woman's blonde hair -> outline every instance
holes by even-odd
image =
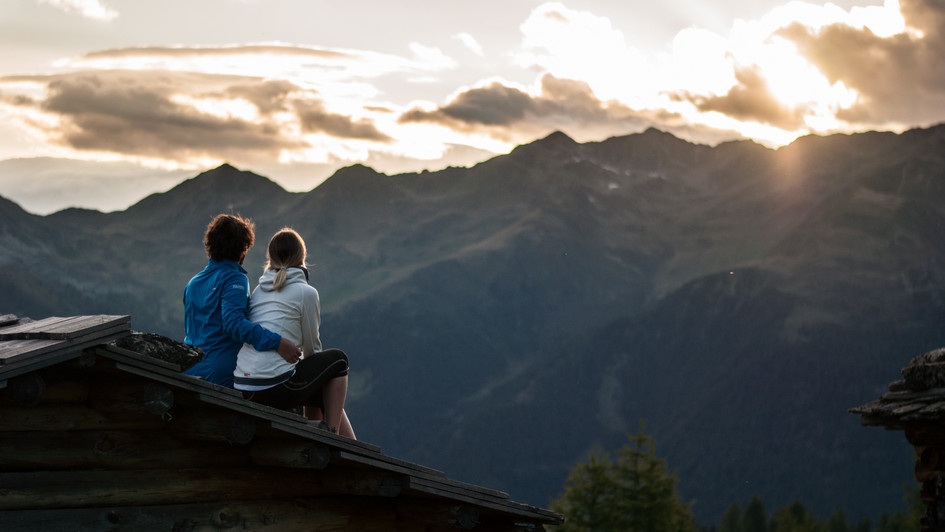
[[[286,267],[305,267],[307,257],[305,243],[299,234],[293,229],[285,227],[274,234],[270,240],[267,250],[267,259],[266,270],[277,270],[273,282],[276,291],[280,291],[285,283],[287,275]]]

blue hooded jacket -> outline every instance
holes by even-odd
[[[198,363],[183,373],[198,376],[210,382],[229,387],[233,386],[233,372],[236,366],[237,354],[244,343],[250,344],[259,351],[277,350],[281,336],[247,320],[250,291],[246,270],[235,261],[210,259],[206,268],[192,278],[185,288],[183,298],[185,314],[185,343],[201,348],[206,356]]]

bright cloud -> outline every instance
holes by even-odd
[[[106,21],[112,20],[118,17],[118,12],[107,7],[98,0],[38,0],[39,3],[49,5],[67,12],[79,14],[90,19]]]
[[[439,48],[426,46],[415,42],[410,44],[409,47],[418,63],[425,66],[429,70],[443,70],[455,68],[459,65],[457,62],[443,53]]]
[[[478,41],[473,36],[465,32],[453,35],[453,38],[459,40],[464,46],[477,55],[481,57],[485,55],[482,47]]]
[[[644,54],[605,17],[571,9],[556,1],[538,6],[522,26],[522,47],[514,57],[519,64],[564,79],[582,80],[602,102],[614,102],[639,111],[662,110],[682,116],[691,123],[737,131],[742,135],[778,146],[805,133],[890,127],[923,120],[928,123],[945,119],[945,77],[940,66],[945,60],[942,24],[945,4],[920,0],[887,1],[883,6],[855,7],[848,11],[831,4],[822,5],[793,1],[770,11],[762,19],[737,21],[725,35],[694,27],[685,29],[676,36],[668,53]],[[877,72],[895,73],[881,76]]]
[[[540,5],[521,26],[523,37],[521,50],[514,55],[515,61],[523,67],[539,69],[559,78],[585,81],[599,97],[606,99],[618,99],[626,103],[648,98],[657,91],[656,80],[644,74],[653,72],[654,68],[644,54],[630,45],[622,32],[614,28],[609,19],[586,12],[569,9],[563,3],[553,2]]]

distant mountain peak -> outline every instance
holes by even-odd
[[[535,157],[544,157],[546,153],[551,152],[561,154],[572,153],[581,149],[581,144],[577,142],[561,131],[555,131],[547,136],[527,144],[519,145],[510,152],[510,155],[521,158],[522,157],[532,158]]]
[[[215,168],[210,170],[211,171],[239,171],[238,169],[227,162],[224,162],[219,166]]]
[[[697,145],[694,143],[680,138],[671,133],[651,126],[642,132],[635,135],[630,135],[630,137],[635,137],[653,142],[663,142],[681,145]]]
[[[563,132],[559,130],[556,130],[542,139],[537,142],[546,143],[555,143],[578,144],[573,139]]]
[[[562,131],[556,131],[543,138],[533,142],[528,146],[539,146],[543,148],[557,150],[570,150],[581,145]]]
[[[268,183],[280,187],[276,183],[266,177],[247,170],[241,170],[228,163],[224,163],[217,167],[203,172],[197,175],[192,181],[212,186],[221,185],[225,182],[234,184],[245,185],[256,183]]]
[[[220,177],[221,176],[230,176],[240,174],[252,174],[252,172],[240,170],[229,163],[223,163],[217,167],[204,171],[196,176],[198,179],[204,176]]]
[[[320,185],[317,187],[323,191],[331,189],[335,187],[363,186],[368,183],[387,176],[364,164],[357,163],[346,167],[340,168]]]
[[[369,166],[359,163],[341,168],[335,172],[334,176],[342,175],[343,176],[377,176],[384,175]]]

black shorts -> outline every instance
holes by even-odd
[[[264,390],[243,392],[244,397],[258,403],[281,409],[289,409],[299,406],[323,407],[322,389],[330,379],[348,375],[349,368],[347,355],[339,349],[329,349],[324,351],[317,352],[302,359],[296,366],[295,374],[286,382]]]

